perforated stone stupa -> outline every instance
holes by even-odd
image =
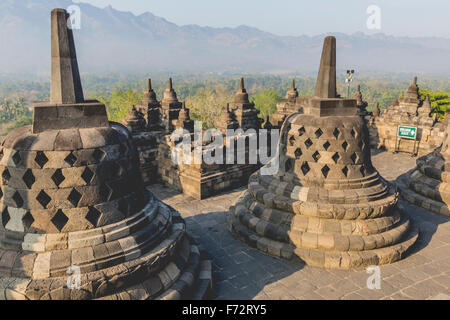
[[[450,201],[450,154],[449,145],[450,141],[449,132],[450,128],[447,121],[447,131],[445,140],[443,146],[437,149],[431,153],[417,160],[417,167],[413,170],[400,176],[397,181],[402,197],[406,200],[433,212],[447,216],[450,216],[450,211],[449,207]]]
[[[357,115],[356,100],[339,98],[336,92],[336,41],[334,37],[325,38],[321,61],[314,97],[305,98],[303,106],[304,114],[292,114],[285,120],[280,132],[279,153],[280,170],[274,176],[262,175],[261,170],[251,176],[248,188],[231,208],[228,220],[230,230],[249,245],[269,254],[289,259],[297,255],[309,265],[329,268],[348,269],[390,263],[403,258],[407,249],[417,240],[418,232],[397,206],[398,195],[380,176],[371,163],[367,129],[362,118]]]
[[[5,138],[0,147],[0,168],[1,172],[0,195],[1,216],[0,231],[0,299],[164,299],[201,298],[209,291],[211,269],[210,262],[201,260],[198,248],[188,239],[184,222],[178,213],[164,204],[144,188],[138,165],[137,153],[132,144],[130,132],[121,124],[108,122],[105,106],[97,101],[84,100],[79,76],[72,31],[67,27],[68,13],[62,9],[56,9],[51,12],[52,48],[51,102],[35,104],[33,125],[16,129]]]

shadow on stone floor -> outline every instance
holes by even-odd
[[[440,225],[450,221],[450,218],[433,213],[422,208],[412,204],[402,199],[398,202],[403,211],[413,222],[419,229],[419,237],[415,244],[408,250],[406,258],[411,255],[418,253],[426,247],[427,247],[430,242],[435,234]]]
[[[305,265],[300,260],[294,261],[288,261],[279,259],[265,254],[253,248],[249,247],[234,237],[228,230],[226,226],[226,212],[222,211],[210,212],[186,218],[188,233],[207,253],[212,258],[213,262],[215,279],[216,295],[216,299],[252,299],[257,296],[264,298],[263,290],[265,286],[278,281],[302,269]]]

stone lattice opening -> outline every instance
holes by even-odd
[[[342,146],[345,152],[346,150],[347,152],[348,144],[345,140],[342,144]]]
[[[324,177],[327,178],[328,174],[330,170],[330,169],[326,164],[321,170]]]
[[[296,137],[292,136],[289,138],[289,142],[290,146],[294,146],[295,142],[295,138]]]
[[[48,195],[44,190],[43,191],[42,189],[36,198],[37,201],[41,204],[44,209],[46,209],[48,204],[50,203],[51,199]]]
[[[17,208],[22,208],[24,203],[24,201],[19,192],[17,191],[16,191],[13,196],[12,198],[15,202]]]
[[[304,162],[301,167],[301,168],[303,175],[306,175],[310,170],[310,168],[307,162]]]
[[[336,151],[332,157],[333,160],[336,164],[340,158],[339,152],[338,154]]]
[[[86,183],[86,184],[90,184],[94,175],[94,173],[88,168],[90,167],[86,167],[81,176],[82,178]]]
[[[86,216],[86,220],[90,222],[94,227],[97,227],[99,219],[101,215],[101,212],[95,208],[91,206],[90,205],[88,212]]]
[[[324,149],[327,151],[331,144],[327,141],[323,144]]]
[[[33,217],[29,211],[27,211],[27,212],[22,219],[23,225],[25,230],[29,229],[33,223],[34,222],[34,218]]]
[[[313,144],[313,141],[312,143],[311,139],[308,138],[304,143],[308,150]]]
[[[10,173],[8,169],[5,169],[2,174],[3,182],[4,185],[8,185],[9,181],[11,177]]]
[[[57,187],[61,186],[60,185],[65,179],[64,174],[63,176],[62,171],[61,169],[57,169],[51,177],[51,178]]]
[[[295,156],[298,160],[302,155],[302,153],[301,148],[297,148],[294,153]]]
[[[356,164],[358,160],[358,157],[356,153],[353,153],[350,157],[354,164]]]
[[[312,157],[316,163],[317,161],[318,163],[318,159],[319,160],[321,156],[319,152],[317,151],[316,150],[312,156]]]
[[[347,166],[345,166],[342,170],[343,173],[347,178],[349,170]]]
[[[333,132],[333,134],[337,140],[339,137],[340,133],[339,129],[335,128]]]
[[[316,138],[320,138],[322,136],[323,132],[319,127],[315,132],[315,134]]]
[[[65,162],[71,166],[73,166],[77,160],[77,157],[72,153],[74,152],[70,152],[70,153],[64,160]]]
[[[8,209],[6,206],[5,208],[2,212],[2,223],[3,227],[6,227],[6,225],[10,220],[10,216],[9,214]]]
[[[77,206],[82,196],[75,188],[73,188],[69,195],[67,199],[71,202],[74,207],[78,207]]]
[[[102,149],[97,148],[93,153],[93,158],[94,158],[96,162],[101,162],[105,158],[106,154]]]
[[[22,160],[19,152],[17,150],[12,157],[12,159],[15,165],[17,166],[21,161]]]
[[[35,176],[33,174],[31,169],[27,169],[25,173],[22,178],[24,182],[28,189],[31,189],[33,184],[35,183]]]
[[[301,127],[298,131],[298,135],[301,136],[304,134],[305,134],[306,131],[304,127]]]
[[[44,152],[40,151],[39,150],[36,154],[35,161],[40,167],[40,168],[44,168],[43,167],[49,160],[46,156]]]
[[[68,218],[64,213],[62,209],[59,209],[52,219],[51,220],[51,221],[58,231],[61,231],[67,223],[69,219]]]

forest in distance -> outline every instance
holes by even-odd
[[[309,96],[314,94],[315,74],[299,75],[246,74],[242,75],[232,74],[156,74],[150,75],[144,74],[108,74],[102,75],[82,74],[83,89],[85,97],[97,99],[106,104],[110,120],[119,122],[126,118],[131,107],[140,101],[147,84],[146,78],[152,77],[152,86],[157,95],[158,100],[161,100],[169,78],[173,77],[173,85],[179,100],[184,101],[191,112],[191,119],[203,122],[204,128],[214,127],[214,123],[227,103],[232,101],[239,86],[239,77],[244,76],[247,91],[256,108],[260,110],[260,117],[264,119],[275,112],[277,103],[284,97],[294,78],[300,96]],[[0,135],[4,135],[13,129],[31,123],[32,111],[31,104],[36,101],[46,101],[49,97],[49,81],[44,77],[0,77]],[[356,74],[350,90],[350,97],[354,94],[356,87],[360,85],[364,100],[368,102],[368,111],[372,110],[378,102],[382,110],[388,107],[394,99],[401,97],[412,81],[414,74],[372,75],[362,75]],[[439,120],[443,121],[450,105],[450,79],[418,75],[418,83],[422,98],[429,94],[433,110]],[[345,72],[340,71],[337,78],[339,95],[347,97],[347,86],[345,82]]]

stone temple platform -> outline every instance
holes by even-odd
[[[197,246],[186,233],[184,221],[176,211],[158,199],[144,187],[139,167],[138,154],[132,143],[131,133],[121,124],[108,122],[105,106],[99,102],[84,100],[76,58],[72,30],[67,27],[68,13],[62,9],[54,9],[51,14],[52,36],[52,72],[50,101],[34,105],[33,125],[19,128],[11,132],[2,142],[0,148],[0,205],[1,209],[0,238],[0,300],[30,299],[37,300],[122,299],[202,299],[211,291],[211,262],[203,259]]]
[[[179,212],[185,220],[188,232],[200,246],[207,250],[213,261],[217,299],[300,299],[304,300],[319,299],[365,299],[393,299],[397,300],[412,299],[450,299],[450,218],[435,214],[400,200],[399,204],[405,213],[420,229],[420,236],[408,253],[405,259],[391,264],[380,266],[381,285],[380,289],[368,289],[366,283],[370,274],[363,270],[330,270],[308,266],[301,262],[275,258],[250,247],[233,237],[226,227],[226,216],[229,208],[245,188],[240,188],[230,192],[203,200],[198,200],[159,185],[153,185],[149,188],[156,195]],[[401,173],[414,168],[416,160],[403,153],[395,154],[373,150],[372,162],[381,175],[392,183]]]
[[[450,211],[449,207],[450,199],[450,151],[449,147],[450,139],[450,127],[447,126],[447,131],[445,140],[442,147],[438,148],[431,153],[421,158],[417,159],[417,167],[409,172],[399,177],[397,183],[400,189],[403,198],[410,202],[433,212],[447,216],[450,216]]]
[[[278,147],[280,168],[275,175],[264,175],[262,169],[250,177],[248,190],[241,195],[234,206],[230,208],[229,229],[249,245],[276,256],[290,259],[297,256],[310,265],[336,269],[350,269],[391,263],[400,259],[417,238],[417,230],[397,206],[398,194],[378,173],[371,163],[368,132],[365,123],[357,113],[356,100],[340,98],[336,92],[336,41],[334,37],[326,37],[314,96],[304,102],[304,114],[296,113],[287,117],[281,129]]]

